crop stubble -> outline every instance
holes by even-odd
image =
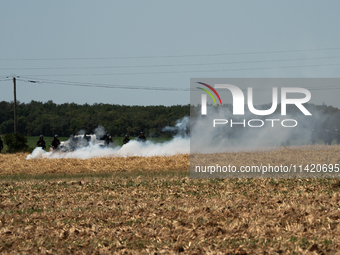
[[[142,175],[136,178],[132,177],[89,178],[69,180],[45,181],[30,180],[26,181],[2,181],[0,196],[0,252],[5,253],[21,252],[29,254],[33,252],[52,253],[134,253],[197,253],[237,253],[241,254],[252,253],[316,253],[333,254],[340,250],[340,208],[339,181],[334,179],[195,179],[175,177],[151,177]],[[138,168],[128,164],[129,158],[105,158],[86,160],[69,159],[24,161],[25,155],[0,155],[1,175],[27,171],[32,174],[49,173],[55,168],[57,173],[75,170],[82,174],[95,168],[97,172],[109,162],[111,167],[104,170],[119,171],[163,171],[169,169],[189,172],[189,155],[179,155],[174,157],[134,158],[129,160],[142,163]],[[338,151],[338,146],[327,146],[320,150],[316,148],[320,157],[331,158],[334,151]],[[249,153],[247,158],[235,158],[243,162],[258,158],[259,154]],[[312,154],[294,149],[297,159],[300,152],[307,161]],[[116,160],[124,160],[119,162],[127,165],[120,168],[112,162]],[[7,159],[14,170],[10,171],[10,166],[3,170]],[[293,153],[286,148],[279,153],[284,157],[284,152]],[[43,170],[45,165],[53,169]],[[260,153],[278,153],[269,151]]]
[[[190,163],[189,160],[189,155],[178,155],[170,157],[163,156],[147,157],[105,157],[86,159],[63,158],[57,159],[36,159],[26,160],[27,154],[22,153],[18,154],[0,154],[0,175],[17,174],[71,174],[94,173],[105,173],[109,172],[114,173],[140,171],[163,171],[188,171]]]

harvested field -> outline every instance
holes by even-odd
[[[307,145],[303,146],[281,147],[277,149],[271,149],[260,151],[249,151],[224,153],[206,154],[192,154],[196,155],[195,160],[197,164],[204,165],[209,164],[212,162],[218,163],[221,165],[228,163],[237,166],[238,168],[243,165],[258,165],[262,164],[281,165],[285,165],[294,164],[294,165],[319,164],[327,163],[332,164],[340,163],[340,145]]]
[[[0,154],[0,175],[17,174],[71,174],[94,173],[115,173],[141,171],[148,172],[161,171],[189,171],[190,164],[189,155],[180,155],[168,157],[164,156],[146,157],[116,157],[106,158],[78,159],[67,159],[63,158],[59,159],[37,159],[25,160],[28,154],[23,153],[19,154]]]
[[[151,254],[157,253],[176,254],[183,252],[187,254],[217,253],[242,254],[301,254],[334,254],[340,250],[340,183],[338,179],[189,179],[189,155],[180,155],[172,157],[128,158],[103,158],[83,160],[71,159],[43,159],[25,161],[26,154],[18,155],[0,155],[0,165],[2,180],[0,184],[0,250],[1,254],[14,253],[47,253],[110,254],[114,253]],[[80,174],[98,173],[97,177],[69,176],[55,180],[49,176],[73,172]],[[119,168],[114,163],[115,159],[123,165],[134,161],[142,163],[139,168],[133,164]],[[329,154],[332,149],[337,150],[338,146],[329,146],[318,152]],[[31,179],[20,179],[17,174],[26,172]],[[108,171],[117,173],[104,178],[100,174]],[[248,158],[238,158],[242,163],[252,159],[251,152]],[[151,172],[164,172],[164,176],[151,175]],[[37,180],[38,176],[45,178],[45,180]],[[102,169],[110,163],[110,168]]]
[[[116,178],[96,180],[48,181],[5,182],[1,184],[0,235],[1,253],[20,252],[29,254],[33,252],[52,253],[122,253],[178,253],[182,251],[186,253],[243,253],[262,254],[266,252],[273,254],[278,253],[301,253],[305,251],[329,254],[337,252],[340,248],[340,198],[339,194],[340,182],[333,180],[311,180],[227,179],[195,179],[174,177],[154,178]]]
[[[21,153],[19,154],[0,154],[0,175],[17,174],[59,174],[64,173],[71,174],[94,173],[108,173],[143,171],[151,172],[168,171],[190,171],[190,154],[180,154],[173,156],[133,157],[106,157],[86,159],[61,158],[59,159],[36,159],[26,160],[28,153]],[[238,152],[207,154],[192,154],[199,156],[195,157],[197,164],[204,165],[208,162],[220,163],[220,165],[227,164],[235,165],[239,168],[242,165],[260,165],[258,164],[285,165],[293,164],[297,165],[311,163],[317,164],[321,163],[336,164],[340,164],[340,145],[334,145],[330,146],[326,145],[309,145],[307,146],[284,147],[274,150],[270,150],[251,152]]]
[[[195,174],[195,166],[206,166],[218,164],[220,166],[234,166],[238,169],[245,166],[282,166],[287,166],[293,169],[291,173],[275,173],[263,175],[260,173],[253,174],[253,177],[289,178],[299,177],[310,178],[318,178],[322,177],[333,178],[339,178],[340,174],[339,168],[340,162],[340,145],[307,145],[303,146],[297,146],[283,147],[276,149],[261,151],[232,152],[228,153],[202,154],[192,154],[190,159],[191,161],[191,168],[192,176],[199,177],[203,177],[203,174]],[[252,177],[249,173],[244,174],[236,172],[237,173],[229,173],[229,177]],[[321,168],[324,164],[330,169],[325,174]],[[313,173],[310,171],[305,171],[299,172],[301,168],[312,170],[312,163],[314,166]],[[219,176],[216,172],[213,177],[226,177],[226,173],[221,173]],[[295,174],[293,173],[294,165],[297,170]],[[208,173],[204,175],[211,178],[212,176]],[[337,164],[338,170],[334,169]]]

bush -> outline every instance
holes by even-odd
[[[11,153],[20,152],[29,152],[30,150],[29,146],[27,144],[27,138],[23,135],[17,132],[15,133],[6,134],[3,136],[3,140],[4,142],[7,146],[7,152]]]

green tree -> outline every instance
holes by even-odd
[[[4,134],[8,133],[13,132],[14,126],[14,121],[13,119],[9,119],[7,120],[2,122],[0,126],[0,131],[3,135]]]
[[[20,152],[26,152],[30,151],[30,150],[27,144],[27,138],[23,135],[17,132],[13,133],[5,134],[3,138],[4,142],[7,146],[7,152],[11,153]]]

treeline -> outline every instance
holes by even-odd
[[[52,101],[44,102],[31,101],[30,103],[17,103],[17,131],[28,136],[37,136],[42,134],[45,136],[54,136],[54,134],[66,137],[76,133],[81,130],[86,130],[87,133],[93,133],[98,126],[103,126],[107,132],[113,136],[123,136],[127,134],[131,136],[137,136],[142,130],[147,136],[156,137],[168,137],[172,135],[161,130],[165,127],[175,125],[177,120],[190,115],[190,105],[162,106],[131,106],[104,104],[80,105],[73,103],[56,104]],[[0,101],[0,134],[12,133],[14,128],[14,102]]]
[[[67,137],[81,130],[86,130],[87,133],[93,133],[98,126],[103,126],[107,132],[113,136],[124,136],[127,134],[131,136],[138,136],[142,130],[148,137],[168,137],[172,135],[161,130],[167,126],[174,126],[177,120],[190,115],[193,117],[200,115],[200,106],[180,105],[165,107],[167,106],[131,106],[104,104],[80,105],[74,103],[56,104],[52,101],[44,102],[31,101],[30,103],[17,103],[17,113],[18,119],[17,126],[18,132],[28,136],[38,136],[42,134],[45,136],[54,136],[54,134]],[[305,107],[311,112],[313,116],[298,124],[317,131],[317,133],[322,133],[326,129],[333,132],[336,129],[340,130],[340,110],[335,107],[324,105],[305,104]],[[14,128],[14,102],[0,101],[0,134],[12,133]],[[287,113],[292,116],[302,115],[301,111],[295,105],[287,105]],[[271,104],[255,107],[258,109],[271,109]],[[232,105],[223,105],[224,109],[231,113],[232,111]],[[279,104],[273,115],[280,115],[281,108]],[[239,116],[239,118],[251,117],[245,106],[245,116]],[[271,116],[252,116],[255,118],[267,118]],[[218,111],[220,107],[213,107],[214,111]],[[226,119],[232,116],[225,116]],[[233,118],[238,119],[235,115]]]

